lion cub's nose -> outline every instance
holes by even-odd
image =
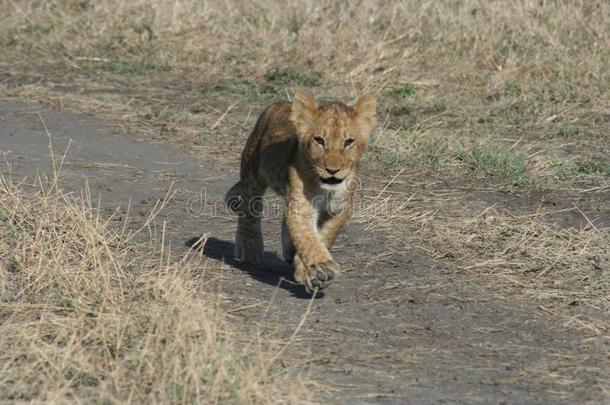
[[[334,175],[339,172],[340,169],[333,169],[326,167],[325,168],[325,169],[329,174]]]

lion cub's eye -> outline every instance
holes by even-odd
[[[346,148],[352,145],[355,141],[355,140],[351,138],[344,140],[344,148]]]
[[[325,142],[323,138],[317,136],[313,138],[316,143],[317,144],[323,147],[325,146]]]

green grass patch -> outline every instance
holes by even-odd
[[[322,75],[316,71],[306,72],[301,72],[291,68],[285,69],[274,69],[267,72],[264,76],[262,81],[250,78],[227,79],[210,86],[206,85],[201,88],[201,92],[210,92],[232,97],[243,97],[249,100],[255,100],[264,99],[270,101],[280,98],[285,99],[285,94],[282,90],[288,86],[301,87],[314,87],[320,85],[322,81]]]
[[[303,73],[291,69],[283,70],[272,70],[266,73],[262,81],[251,78],[226,79],[211,86],[206,85],[201,88],[201,92],[210,92],[232,97],[242,97],[251,100],[257,100],[264,99],[268,101],[272,101],[280,98],[285,100],[285,94],[284,89],[289,86],[298,87],[314,87],[320,84],[322,79],[322,75],[316,72],[311,72]]]
[[[271,86],[285,86],[290,84],[294,84],[306,87],[312,87],[320,85],[322,80],[322,74],[315,71],[302,72],[291,68],[285,69],[275,69],[268,71],[265,75],[265,79]]]
[[[120,59],[118,60],[82,60],[78,61],[79,67],[90,73],[94,73],[105,72],[123,75],[135,75],[152,72],[168,71],[167,67],[157,63],[149,62],[143,62],[142,60],[134,59]]]
[[[392,88],[388,90],[388,94],[393,95],[391,96],[402,98],[411,96],[415,95],[418,91],[418,88],[409,84],[405,84],[405,85],[398,87]]]
[[[530,182],[527,172],[527,160],[526,155],[520,152],[513,151],[501,145],[491,144],[493,145],[479,146],[464,150],[458,151],[458,158],[464,162],[468,168],[478,175],[497,180],[508,180],[512,181],[514,185],[521,187],[528,185]]]
[[[602,162],[594,160],[588,160],[586,161],[581,161],[577,163],[577,168],[578,172],[586,174],[600,174],[605,176],[610,177],[610,163],[606,162]]]
[[[400,116],[409,115],[413,112],[413,108],[408,105],[403,104],[392,109],[391,111],[392,115],[396,116]]]
[[[259,95],[258,89],[255,83],[247,79],[237,79],[233,80],[227,80],[221,81],[216,84],[210,86],[208,85],[201,86],[201,92],[206,93],[208,92],[217,93],[228,96],[242,96],[251,99],[257,98]]]
[[[443,100],[435,100],[432,104],[431,108],[432,112],[440,113],[445,111],[447,110],[447,106]]]
[[[379,156],[381,161],[386,167],[391,168],[396,167],[399,162],[400,161],[398,156],[393,154],[387,153],[383,153]]]
[[[558,123],[550,126],[549,135],[551,137],[557,137],[566,138],[577,137],[582,135],[582,130],[577,126],[572,124]]]
[[[427,138],[425,142],[422,144],[421,149],[420,161],[424,164],[434,169],[438,169],[445,159],[447,155],[448,148],[448,144],[446,140],[441,138]]]
[[[597,206],[597,210],[601,213],[606,214],[610,214],[610,203],[602,203]]]

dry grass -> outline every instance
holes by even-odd
[[[229,1],[220,3],[189,0],[165,2],[106,0],[102,2],[48,0],[39,2],[8,1],[2,5],[3,15],[11,15],[2,26],[3,45],[37,58],[74,63],[81,61],[111,65],[111,69],[130,71],[129,60],[139,61],[137,69],[155,69],[206,68],[206,75],[238,75],[253,74],[261,78],[277,70],[293,69],[295,78],[321,76],[320,81],[358,82],[364,84],[382,84],[429,79],[418,74],[427,70],[429,77],[440,70],[450,79],[458,79],[464,75],[471,79],[481,70],[494,77],[497,84],[527,82],[529,87],[555,89],[561,80],[561,92],[572,97],[597,98],[609,74],[605,68],[608,36],[605,23],[610,12],[607,2],[516,1],[509,4],[472,0],[457,3],[428,1],[392,2],[365,1],[341,5],[328,1],[314,2],[295,1],[288,3],[270,0],[248,3]],[[276,80],[292,78],[276,74]],[[596,87],[578,86],[579,82]]]
[[[557,316],[566,317],[566,323],[606,341],[610,326],[610,253],[610,230],[605,214],[589,217],[576,205],[566,207],[547,204],[542,200],[523,209],[520,197],[504,198],[501,204],[486,202],[495,191],[480,190],[475,200],[471,190],[465,191],[450,188],[438,190],[438,185],[420,178],[399,173],[397,177],[385,182],[382,188],[361,190],[354,221],[369,231],[386,235],[388,252],[424,251],[438,265],[449,272],[475,274],[480,276],[481,283],[488,283],[496,298],[522,296]]]
[[[296,1],[220,2],[180,1],[11,1],[0,4],[0,13],[6,16],[0,29],[1,60],[8,74],[0,82],[4,93],[52,102],[58,105],[103,114],[117,122],[153,132],[207,152],[224,148],[236,154],[252,122],[242,119],[252,108],[275,99],[284,99],[297,87],[320,87],[323,95],[349,99],[368,89],[376,92],[381,102],[382,126],[371,145],[372,161],[388,166],[421,164],[448,173],[473,171],[476,176],[520,187],[560,188],[582,174],[577,170],[585,161],[607,166],[610,103],[609,34],[610,5],[604,1],[538,1],[492,2],[473,0],[459,2],[422,0],[381,2],[369,0],[348,4]],[[514,178],[497,175],[502,169],[471,164],[462,157],[485,151],[510,151],[506,159],[526,157]],[[225,116],[227,107],[237,105]]]
[[[164,250],[152,251],[131,241],[134,235],[109,226],[86,193],[81,196],[67,195],[58,190],[56,182],[46,183],[39,179],[34,192],[26,192],[6,178],[0,178],[0,402],[29,401],[51,403],[81,402],[108,403],[303,403],[309,396],[296,372],[278,368],[275,359],[281,347],[272,341],[263,342],[235,330],[222,313],[219,296],[206,292],[201,276],[207,265],[196,255],[172,261]]]
[[[446,260],[451,257],[452,267],[457,271],[474,271],[481,274],[500,276],[506,276],[514,285],[525,288],[538,299],[550,301],[557,300],[564,304],[587,305],[606,313],[610,307],[610,258],[607,251],[610,241],[607,229],[598,229],[587,225],[581,228],[561,226],[545,219],[554,216],[552,211],[521,215],[514,215],[509,212],[490,207],[475,217],[465,217],[460,221],[447,221],[440,218],[434,227],[423,232],[425,238],[435,238],[436,257]],[[569,210],[554,210],[565,212]],[[577,212],[576,208],[570,211]]]

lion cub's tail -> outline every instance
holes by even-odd
[[[225,206],[230,210],[236,213],[239,212],[240,207],[242,199],[241,198],[241,182],[238,181],[235,185],[232,186],[226,194],[224,198]]]

